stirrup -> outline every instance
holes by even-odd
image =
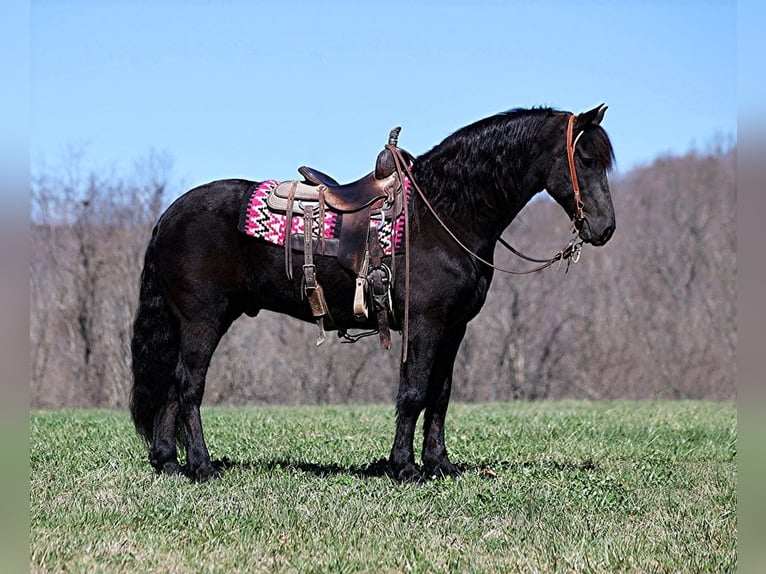
[[[324,329],[324,322],[323,317],[319,317],[316,321],[318,328],[318,333],[315,345],[319,346],[325,342],[327,338],[326,333]]]
[[[353,310],[354,316],[357,321],[365,321],[369,316],[368,307],[366,294],[368,278],[367,276],[370,262],[370,254],[367,248],[358,276],[355,281],[355,291],[353,303]]]

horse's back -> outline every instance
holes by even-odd
[[[236,225],[238,214],[247,192],[254,183],[248,180],[238,179],[227,179],[214,181],[194,188],[186,192],[172,203],[163,214],[158,223],[158,231],[170,230],[180,226],[196,225],[202,222],[210,222],[221,219]]]

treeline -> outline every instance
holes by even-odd
[[[612,241],[602,249],[585,246],[579,263],[524,276],[496,275],[483,313],[471,323],[456,365],[453,398],[466,401],[574,398],[693,398],[726,399],[735,397],[736,298],[736,147],[662,158],[611,179],[618,228]],[[167,202],[168,160],[155,155],[139,166],[130,178],[92,174],[82,178],[74,168],[62,173],[38,173],[32,184],[30,291],[30,362],[32,407],[40,408],[67,406],[126,407],[129,399],[131,322],[137,303],[143,253],[154,223]],[[391,402],[398,383],[399,337],[389,353],[380,350],[374,337],[349,346],[334,339],[315,349],[313,327],[269,312],[255,318],[236,321],[215,354],[208,378],[205,404]],[[569,222],[559,207],[544,199],[531,203],[505,233],[509,242],[531,255],[550,256],[570,238]],[[522,269],[523,262],[498,249],[497,263]]]

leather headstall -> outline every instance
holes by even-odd
[[[566,149],[575,202],[575,221],[582,221],[584,217],[583,209],[584,205],[581,198],[579,182],[577,176],[574,156],[575,146],[582,133],[578,134],[577,138],[573,140],[573,133],[576,117],[573,113],[569,118],[568,123],[566,141]]]

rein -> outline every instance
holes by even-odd
[[[497,266],[478,255],[463,243],[439,216],[417,183],[408,164],[401,155],[401,150],[395,145],[390,144],[385,147],[393,154],[397,170],[402,181],[404,172],[410,181],[427,208],[441,226],[464,251],[480,262],[497,271],[515,275],[522,275],[534,273],[547,268],[559,261],[566,260],[568,269],[571,262],[578,263],[583,242],[573,239],[552,257],[548,259],[538,259],[527,256],[513,247],[501,237],[498,240],[500,244],[515,255],[525,260],[539,265],[531,269],[521,271],[508,269]],[[580,221],[584,219],[583,207],[574,159],[574,150],[578,138],[573,141],[573,128],[576,117],[573,113],[569,118],[566,139],[566,150],[574,194],[576,212],[573,221]],[[407,203],[405,200],[405,245],[409,245],[409,218],[407,212]],[[405,249],[405,284],[409,285],[409,250]],[[405,289],[405,329],[408,322],[408,289]]]
[[[403,157],[401,149],[397,147],[395,138],[385,146],[392,154],[400,182],[403,182],[406,176],[429,211],[448,234],[464,251],[480,262],[497,271],[515,275],[524,275],[534,273],[547,268],[559,261],[567,261],[567,272],[570,264],[579,262],[583,241],[573,239],[550,259],[538,259],[527,256],[514,248],[501,237],[497,239],[501,245],[522,259],[539,265],[529,270],[519,271],[499,267],[481,257],[463,243],[440,217],[418,184],[411,170],[408,160]],[[404,211],[405,276],[404,313],[402,324],[402,363],[407,362],[408,348],[410,261],[409,239],[410,237],[408,200],[405,198],[403,207]],[[573,113],[569,118],[566,137],[566,151],[575,200],[575,214],[573,222],[584,220],[583,206],[574,158],[574,148],[581,134],[573,140],[573,130],[576,117]]]

